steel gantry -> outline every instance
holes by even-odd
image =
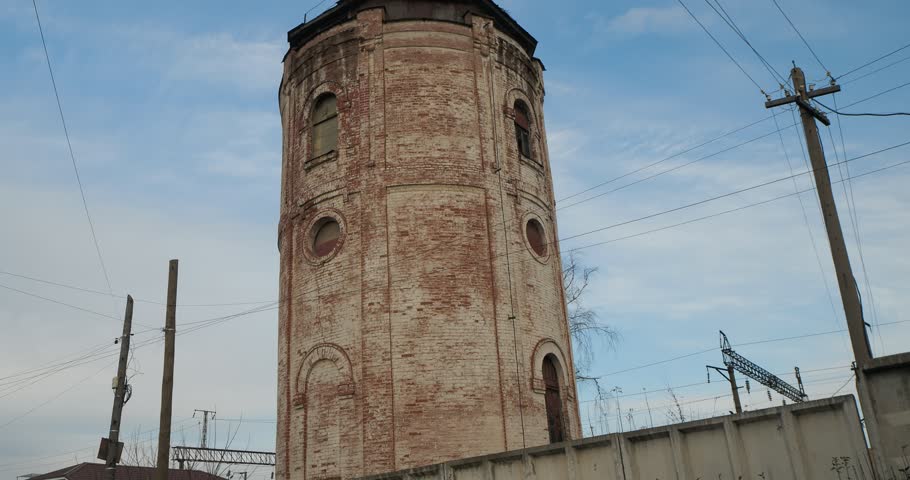
[[[801,387],[797,388],[787,383],[775,375],[742,356],[733,350],[727,337],[723,331],[720,331],[720,346],[723,356],[723,362],[728,368],[732,368],[762,384],[795,402],[803,402],[809,398],[804,391],[800,377],[798,367],[796,371],[797,378]]]
[[[181,446],[175,446],[173,449],[173,460],[178,462],[181,470],[185,462],[209,463],[232,464],[263,465],[275,465],[275,452],[269,452],[204,448]]]

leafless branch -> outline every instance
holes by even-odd
[[[579,255],[573,252],[563,261],[563,283],[568,314],[569,328],[575,352],[575,367],[577,378],[583,380],[589,378],[584,375],[587,371],[594,356],[595,348],[600,345],[610,349],[614,348],[619,338],[617,332],[611,327],[600,322],[597,313],[584,305],[582,300],[590,284],[593,275],[597,273],[598,268],[584,266],[580,261]]]

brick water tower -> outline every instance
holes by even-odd
[[[278,479],[344,479],[466,457],[563,441],[581,434],[557,238],[552,182],[543,117],[543,65],[534,56],[536,40],[499,7],[489,0],[341,0],[330,10],[290,31],[279,98],[284,137],[279,249],[281,258],[279,333],[277,472]]]

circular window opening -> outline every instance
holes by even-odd
[[[325,218],[313,225],[312,248],[313,254],[317,257],[324,257],[332,253],[340,240],[341,234],[339,222],[332,218]]]
[[[526,237],[531,248],[538,256],[543,257],[547,255],[547,245],[546,238],[543,227],[537,219],[531,218],[533,219],[528,220],[526,226]]]

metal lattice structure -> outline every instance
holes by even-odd
[[[262,465],[275,465],[275,452],[269,452],[204,448],[180,446],[176,446],[172,448],[173,454],[173,460],[178,462],[182,466],[184,462],[210,463],[231,464]]]
[[[797,403],[805,401],[808,397],[802,388],[797,388],[787,383],[775,375],[735,352],[732,348],[727,337],[722,330],[720,333],[720,346],[723,356],[723,361],[726,366],[731,367],[743,374],[749,377]]]

